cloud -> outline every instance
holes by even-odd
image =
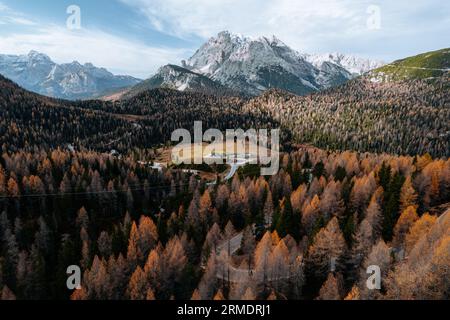
[[[331,35],[338,36],[343,30],[354,33],[365,26],[366,12],[366,7],[358,5],[351,1],[334,0],[318,1],[300,0],[296,1],[286,0],[271,1],[249,0],[120,0],[126,4],[133,7],[147,17],[153,27],[162,32],[184,38],[195,36],[207,38],[223,30],[228,30],[254,36],[275,34],[282,39],[286,41],[301,47],[304,41],[309,41],[313,33],[327,33]]]
[[[412,39],[415,34],[421,34],[424,29],[429,31],[429,37],[436,39],[440,36],[440,44],[447,36],[433,32],[442,30],[442,23],[448,30],[449,24],[448,19],[442,17],[443,14],[449,15],[450,5],[440,0],[420,0],[416,1],[402,0],[395,1],[381,0],[326,0],[320,1],[298,0],[137,0],[120,0],[145,16],[155,29],[170,35],[185,39],[192,37],[208,38],[223,30],[227,30],[252,36],[275,35],[291,46],[300,51],[313,52],[342,50],[355,53],[380,53],[383,46],[379,43],[385,38],[397,48],[384,48],[384,52],[397,52],[401,54],[402,49],[410,47],[417,39]],[[379,6],[381,15],[381,30],[372,30],[367,27],[367,21],[371,14],[367,10],[372,5]],[[424,10],[430,14],[423,14]],[[401,37],[408,34],[408,38]]]
[[[22,54],[27,53],[32,49],[49,55],[55,62],[62,63],[76,60],[82,63],[90,62],[97,66],[104,67],[117,74],[127,74],[142,78],[147,78],[161,66],[170,63],[178,63],[187,54],[186,50],[161,47],[152,47],[139,42],[129,40],[98,30],[71,30],[53,24],[36,29],[29,33],[16,33],[0,36],[0,53],[11,54]]]
[[[15,25],[32,26],[37,24],[32,20],[27,18],[21,13],[13,10],[9,7],[4,4],[5,3],[0,2],[0,24],[4,25],[8,24]]]

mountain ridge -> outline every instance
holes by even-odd
[[[259,95],[262,91],[272,88],[280,88],[301,95],[315,92],[341,84],[367,71],[372,66],[379,66],[383,63],[341,54],[317,56],[299,53],[288,46],[276,36],[253,38],[222,31],[216,37],[212,37],[206,42],[186,61],[182,61],[182,66],[197,73],[205,75],[218,82],[235,90],[242,90],[251,95]],[[358,67],[357,63],[366,64]],[[353,58],[353,65],[350,64]]]
[[[129,76],[119,75],[115,75],[104,68],[95,67],[92,63],[81,64],[77,61],[60,64],[55,63],[48,55],[32,50],[26,55],[0,55],[0,74],[12,80],[28,90],[44,95],[52,97],[72,100],[93,98],[99,96],[108,91],[136,85],[142,80]]]

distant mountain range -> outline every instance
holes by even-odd
[[[282,89],[298,95],[303,95],[340,85],[355,77],[382,66],[382,62],[365,59],[351,55],[336,53],[316,55],[296,52],[274,36],[270,37],[251,38],[223,31],[203,44],[188,60],[182,61],[180,66],[168,65],[161,67],[154,76],[144,81],[128,76],[116,76],[103,68],[98,68],[89,63],[82,65],[76,61],[65,64],[56,64],[47,55],[33,51],[26,55],[0,55],[0,73],[28,90],[48,96],[67,99],[86,99],[102,97],[115,100],[122,97],[130,97],[143,91],[158,88],[165,88],[223,95],[233,95],[256,96],[271,88]]]
[[[275,88],[286,90],[296,94],[302,95],[339,85],[374,68],[381,67],[383,63],[337,53],[333,54],[317,55],[302,54],[292,49],[275,37],[269,38],[263,37],[255,39],[234,34],[225,31],[211,38],[197,50],[193,56],[186,61],[182,61],[181,66],[168,65],[160,69],[152,78],[137,86],[138,90],[132,92],[139,92],[144,88],[151,89],[158,85],[179,90],[204,91],[213,91],[218,87],[232,92],[250,96],[256,96],[268,89]]]
[[[103,68],[97,68],[89,62],[83,65],[75,61],[71,63],[61,64],[54,63],[47,55],[35,51],[31,51],[28,55],[0,55],[0,74],[14,81],[23,87],[31,91],[47,96],[74,100],[92,98],[104,95],[109,92],[113,92],[121,88],[133,86],[140,82],[141,80],[128,76],[117,76]]]

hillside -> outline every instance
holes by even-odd
[[[450,118],[449,99],[450,81],[447,75],[430,80],[414,80],[391,83],[375,83],[363,78],[355,79],[344,85],[322,92],[303,97],[296,96],[279,90],[271,90],[247,103],[243,110],[251,111],[255,114],[269,114],[293,134],[294,141],[301,143],[309,143],[321,148],[345,150],[352,150],[416,155],[428,152],[435,156],[450,156]]]
[[[37,147],[48,150],[71,145],[78,149],[90,149],[110,152],[112,149],[127,153],[133,148],[146,148],[165,143],[170,140],[171,134],[175,129],[184,128],[189,129],[193,127],[194,121],[202,120],[205,128],[218,128],[222,130],[229,128],[280,127],[277,123],[265,115],[256,115],[242,110],[244,100],[239,98],[221,97],[193,92],[184,92],[168,89],[155,89],[143,92],[129,99],[113,103],[95,100],[74,101],[59,100],[38,95],[23,89],[0,75],[0,147],[2,151],[32,150]]]
[[[398,81],[416,79],[426,79],[439,77],[450,72],[450,48],[446,48],[440,50],[424,53],[396,61],[392,63],[376,69],[370,72],[368,76],[373,81]]]

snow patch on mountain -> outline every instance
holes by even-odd
[[[0,74],[14,81],[26,89],[41,94],[58,98],[71,99],[84,99],[98,96],[106,92],[117,89],[132,86],[140,82],[140,80],[129,76],[116,76],[104,68],[97,68],[92,63],[87,63],[83,65],[76,61],[71,63],[57,64],[50,59],[47,55],[35,51],[31,51],[26,55],[0,55]]]
[[[192,57],[182,63],[183,67],[208,77],[230,88],[252,95],[259,95],[264,89],[277,88],[287,90],[297,94],[304,94],[335,86],[343,83],[356,76],[378,67],[381,63],[362,58],[335,53],[323,55],[316,55],[302,54],[292,49],[275,36],[267,37],[251,38],[224,31],[211,38],[196,51]]]
[[[304,58],[315,66],[319,68],[323,63],[328,62],[335,64],[343,68],[353,75],[356,76],[364,74],[371,70],[378,68],[386,64],[381,61],[373,60],[360,57],[352,55],[348,55],[339,53],[327,53],[325,54],[301,54]]]

